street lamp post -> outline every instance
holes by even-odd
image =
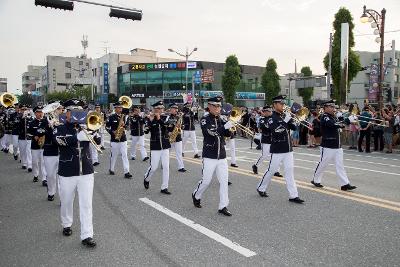
[[[168,49],[169,52],[173,52],[180,56],[185,58],[186,64],[185,82],[185,86],[186,94],[188,93],[188,62],[189,58],[194,52],[198,50],[196,46],[189,54],[189,52],[188,48],[186,48],[186,52],[187,53],[183,54],[172,49]],[[192,96],[192,100],[193,98],[195,96]]]
[[[378,88],[378,106],[380,110],[383,106],[383,92],[384,70],[383,71],[384,63],[384,38],[385,20],[386,10],[384,7],[380,13],[372,9],[367,9],[365,5],[363,7],[363,13],[361,17],[360,16],[360,21],[363,23],[371,22],[371,28],[377,28],[378,31],[375,30],[374,33],[380,35],[375,40],[378,44],[380,41],[380,59],[379,65]]]

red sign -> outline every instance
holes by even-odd
[[[206,69],[202,71],[201,79],[202,83],[213,83],[214,81],[214,70],[212,69]]]

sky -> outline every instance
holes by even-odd
[[[240,64],[264,66],[269,58],[274,58],[277,62],[279,74],[293,72],[296,58],[298,70],[303,66],[310,66],[314,74],[325,74],[322,61],[329,47],[329,34],[332,30],[333,17],[340,7],[346,7],[352,13],[355,24],[355,50],[370,51],[379,51],[379,46],[371,35],[373,31],[369,24],[362,24],[359,19],[364,4],[369,8],[379,11],[386,7],[386,31],[398,31],[385,34],[386,49],[391,49],[391,40],[395,40],[400,51],[400,0],[213,0],[92,0],[102,3],[139,9],[143,11],[143,19],[138,21],[110,18],[108,8],[80,3],[76,3],[73,11],[64,11],[35,6],[33,0],[0,0],[0,77],[8,77],[8,86],[12,91],[21,87],[21,74],[26,71],[28,65],[45,65],[45,55],[76,56],[82,54],[81,40],[83,35],[88,35],[88,57],[95,58],[104,55],[106,46],[111,52],[128,54],[132,48],[142,48],[156,50],[160,57],[175,57],[168,51],[168,47],[183,52],[187,48],[197,47],[198,51],[193,54],[192,59],[217,62],[224,62],[227,56],[234,54],[238,57]]]

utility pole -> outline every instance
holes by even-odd
[[[395,81],[396,75],[395,77],[396,68],[398,64],[397,60],[396,59],[395,41],[396,40],[392,40],[392,47],[391,45],[392,51],[391,55],[392,61],[391,67],[392,69],[392,77],[390,85],[391,91],[392,97],[391,95],[392,102],[393,104],[394,100],[394,95],[395,85]]]
[[[329,44],[329,61],[328,65],[327,80],[327,90],[328,96],[326,97],[330,98],[331,94],[332,96],[331,85],[331,77],[332,53],[332,42],[333,40],[332,33],[330,33]]]

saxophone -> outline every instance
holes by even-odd
[[[115,139],[118,141],[120,141],[121,138],[124,133],[125,129],[124,127],[124,123],[125,115],[123,114],[121,114],[121,117],[119,121],[118,127],[115,132]]]
[[[178,135],[181,134],[182,130],[181,128],[182,122],[183,117],[182,114],[180,114],[173,130],[170,134],[169,137],[169,142],[171,143],[175,143]],[[179,124],[179,128],[178,126]]]

